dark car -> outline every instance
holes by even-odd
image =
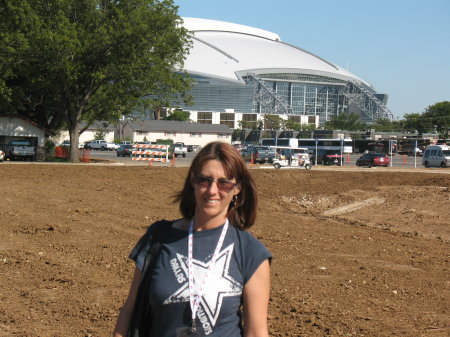
[[[187,150],[188,152],[192,152],[193,150],[193,145],[187,145]]]
[[[126,157],[124,156],[129,156],[131,157],[132,152],[133,148],[133,145],[131,145],[125,144],[127,145],[122,144],[116,151],[118,158],[119,156]]]
[[[339,150],[325,150],[321,149],[317,151],[317,164],[326,165],[335,165],[342,166],[344,161],[344,157],[341,154]],[[314,151],[311,155],[311,162],[315,164],[315,153]]]
[[[255,145],[248,145],[248,146],[243,149],[242,148],[241,154],[245,161],[252,161],[252,160],[256,163],[260,163],[262,164],[266,162],[272,163],[275,158],[277,155],[276,151],[271,149],[269,146]]]
[[[320,163],[323,165],[335,165],[342,166],[343,164],[343,159],[344,161],[343,155],[341,155],[340,151],[332,150],[327,150],[322,156]]]
[[[361,156],[356,162],[356,166],[366,166],[370,167],[375,166],[382,166],[386,167],[389,166],[390,161],[389,157],[385,154],[381,153],[366,153]]]

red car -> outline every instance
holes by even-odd
[[[390,160],[389,158],[386,154],[380,153],[369,152],[360,157],[356,162],[356,166],[366,166],[370,167],[375,166],[383,166],[385,167],[389,166]]]

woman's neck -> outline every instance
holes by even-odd
[[[200,231],[212,229],[222,226],[225,222],[226,220],[225,216],[224,218],[216,218],[218,217],[210,218],[205,218],[198,215],[194,215],[193,221],[194,231]]]

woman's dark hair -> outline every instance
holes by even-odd
[[[235,202],[231,202],[228,211],[227,217],[232,224],[242,230],[250,228],[254,223],[256,219],[257,197],[255,185],[253,180],[239,152],[230,145],[224,142],[216,141],[208,144],[197,154],[192,163],[189,170],[182,190],[175,197],[175,201],[180,203],[179,205],[180,211],[184,218],[190,219],[194,216],[196,208],[194,193],[193,180],[201,171],[206,162],[213,160],[219,161],[222,165],[226,174],[229,179],[235,178],[240,191]]]

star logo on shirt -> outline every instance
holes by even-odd
[[[234,247],[233,243],[219,253],[215,264],[209,272],[210,274],[206,283],[204,293],[200,302],[200,305],[206,314],[212,326],[214,326],[219,315],[224,297],[235,296],[240,296],[242,293],[243,286],[229,275],[229,267]],[[206,263],[193,258],[194,294],[198,293],[208,270],[211,260]],[[189,286],[187,280],[183,285],[165,300],[163,304],[177,303],[184,302],[189,302]],[[177,258],[188,280],[188,270],[187,257],[177,253]]]

